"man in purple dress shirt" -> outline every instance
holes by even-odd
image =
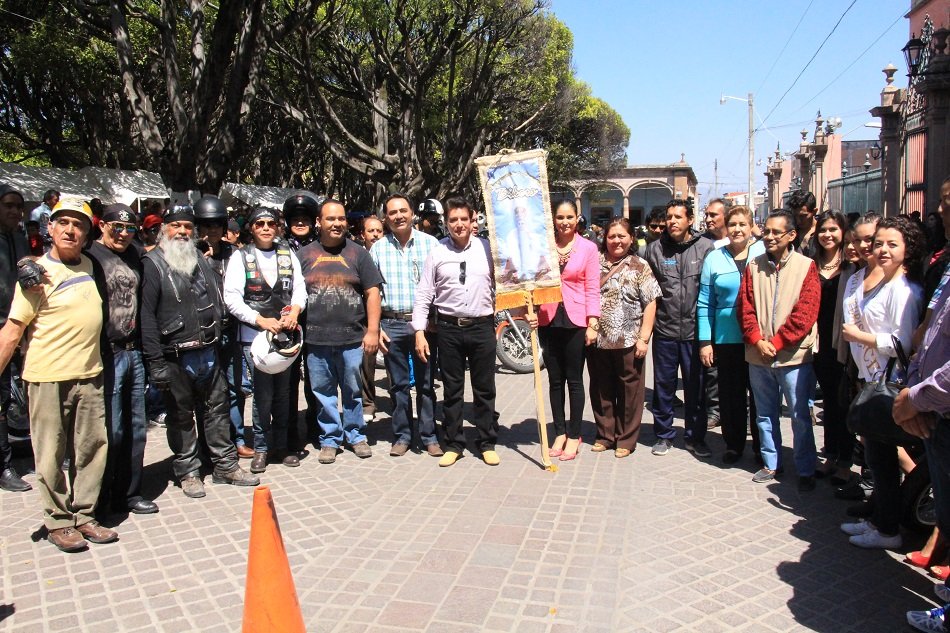
[[[444,442],[447,448],[438,465],[445,467],[453,465],[462,454],[465,446],[462,413],[466,360],[469,364],[474,404],[473,423],[478,431],[478,447],[486,464],[497,465],[500,461],[495,449],[498,425],[494,412],[496,390],[495,385],[494,288],[492,259],[487,241],[474,236],[474,213],[469,203],[461,198],[450,198],[447,202],[446,224],[449,233],[427,257],[415,294],[412,320],[416,350],[422,362],[429,362],[430,351],[425,333],[430,307],[435,306],[439,331],[437,347],[443,380]]]
[[[924,439],[937,510],[937,526],[943,534],[950,533],[950,282],[950,268],[944,274],[929,306],[929,323],[923,341],[909,368],[908,388],[903,389],[894,401],[893,414],[894,421],[910,433]],[[949,605],[928,611],[912,611],[907,614],[908,622],[920,630],[944,630],[940,628],[926,628],[936,622],[944,627],[944,611]],[[941,583],[936,588],[936,593],[943,603],[950,603],[950,587]]]

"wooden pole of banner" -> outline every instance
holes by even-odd
[[[557,473],[557,466],[553,464],[550,458],[546,426],[546,420],[539,357],[539,349],[536,329],[532,328],[530,333],[532,352],[536,398],[537,417],[539,430],[539,439],[541,450],[542,467],[546,470]],[[525,291],[525,299],[528,316],[535,316],[534,307],[530,291]]]

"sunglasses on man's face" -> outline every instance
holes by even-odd
[[[113,233],[117,235],[122,233],[135,234],[138,230],[136,226],[132,225],[111,224],[111,229]]]
[[[460,271],[459,280],[460,284],[464,285],[466,281],[466,272],[467,262],[463,261],[460,264]]]
[[[276,221],[259,220],[254,222],[254,227],[259,229],[262,228],[273,228],[277,225]]]

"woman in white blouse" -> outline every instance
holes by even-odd
[[[844,319],[842,336],[848,343],[862,382],[878,380],[886,368],[888,359],[897,355],[894,338],[898,339],[906,353],[910,351],[912,334],[919,321],[922,308],[922,292],[918,280],[925,247],[923,231],[907,217],[899,216],[879,220],[874,234],[873,249],[874,268],[858,270],[848,281],[843,304]],[[896,548],[902,545],[899,529],[900,515],[900,476],[897,447],[865,438],[865,455],[874,477],[874,502],[871,520],[844,524],[841,529],[850,536],[851,544],[867,548]]]

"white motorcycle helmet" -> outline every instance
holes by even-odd
[[[277,374],[287,369],[299,355],[302,347],[302,329],[298,326],[294,331],[283,331],[276,335],[268,331],[262,331],[252,341],[250,350],[252,360],[256,369],[268,374]]]

